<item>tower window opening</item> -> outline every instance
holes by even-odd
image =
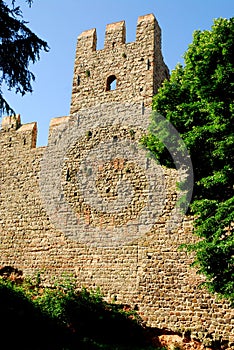
[[[116,89],[117,85],[117,79],[115,75],[112,75],[107,78],[106,87],[106,91],[112,91]]]

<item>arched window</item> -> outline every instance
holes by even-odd
[[[116,89],[117,83],[117,79],[115,75],[112,75],[107,78],[106,87],[106,91],[111,91]]]

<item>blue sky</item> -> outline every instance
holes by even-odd
[[[126,21],[127,35],[127,41],[135,41],[136,25],[138,16],[153,13],[157,19],[162,31],[162,48],[164,59],[171,71],[179,61],[183,64],[183,55],[192,39],[192,33],[198,29],[202,30],[211,28],[214,18],[222,17],[227,18],[234,17],[234,0],[125,0],[88,0],[84,1],[78,0],[34,0],[32,7],[28,8],[23,1],[17,1],[18,4],[22,4],[24,19],[28,21],[28,25],[38,36],[47,41],[50,47],[50,53],[42,53],[40,61],[30,68],[36,76],[36,80],[33,84],[33,93],[22,97],[11,92],[5,94],[5,97],[17,113],[21,115],[22,123],[28,123],[34,121],[38,122],[38,146],[47,145],[48,129],[51,118],[69,115],[75,50],[77,37],[82,31],[93,28],[97,28],[98,44],[98,49],[102,49],[106,24],[122,20]]]

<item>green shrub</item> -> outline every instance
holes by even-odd
[[[44,288],[41,284],[40,273],[32,279],[23,279],[17,282],[9,280],[9,278],[0,278],[0,316],[1,324],[4,324],[0,331],[5,338],[6,334],[12,342],[7,349],[14,349],[55,350],[91,349],[130,350],[148,350],[152,349],[147,343],[145,339],[144,329],[140,318],[134,310],[116,303],[107,303],[104,299],[99,289],[88,291],[85,287],[80,290],[76,289],[75,280],[70,276],[62,276],[61,280],[55,282],[53,286]],[[30,339],[35,339],[35,344],[31,343]],[[17,336],[10,337],[13,332]]]

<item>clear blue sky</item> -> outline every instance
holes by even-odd
[[[202,30],[211,28],[214,18],[222,17],[227,18],[234,17],[234,0],[85,0],[35,0],[31,8],[26,7],[23,0],[15,2],[22,5],[24,19],[28,21],[28,25],[38,36],[47,41],[50,47],[50,53],[42,54],[40,61],[31,67],[37,81],[33,83],[33,93],[22,97],[11,92],[4,95],[17,113],[21,114],[22,123],[37,122],[39,131],[37,146],[46,145],[50,118],[69,115],[74,60],[77,37],[82,31],[96,27],[97,31],[99,50],[103,47],[105,28],[107,24],[125,19],[127,30],[127,41],[135,41],[136,25],[138,16],[153,13],[157,19],[162,31],[162,47],[164,59],[171,71],[178,62],[183,62],[183,55],[192,39],[192,32],[198,29]]]

